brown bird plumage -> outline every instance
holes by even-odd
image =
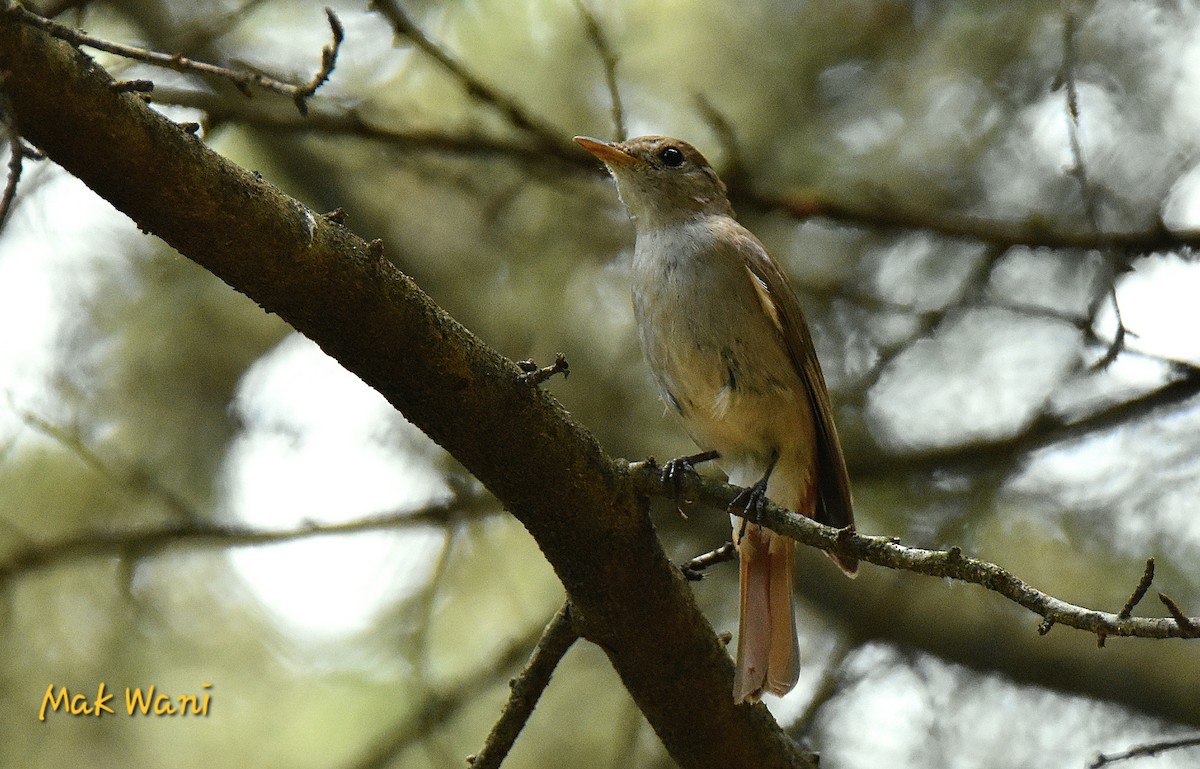
[[[578,136],[575,141],[607,164],[637,232],[633,269],[634,308],[643,352],[665,399],[682,418],[688,433],[702,449],[719,451],[721,464],[735,485],[764,484],[766,496],[779,504],[832,526],[845,527],[854,523],[849,482],[824,379],[803,314],[785,276],[756,237],[734,220],[723,183],[698,151],[684,141],[650,135],[615,144]],[[800,669],[792,598],[795,541],[733,516],[734,535],[741,561],[741,606],[734,698],[737,702],[757,700],[764,691],[783,695],[795,685]],[[845,573],[853,575],[857,568],[855,559],[833,556]]]

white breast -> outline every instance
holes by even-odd
[[[720,451],[731,474],[736,466],[762,467],[773,449],[787,455],[800,449],[800,443],[811,443],[812,417],[804,387],[788,355],[775,323],[765,312],[736,249],[716,237],[720,231],[709,216],[664,229],[639,232],[633,266],[634,306],[643,352],[666,400],[679,412],[690,435],[702,448]]]

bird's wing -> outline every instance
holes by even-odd
[[[819,492],[815,520],[841,529],[853,524],[853,510],[848,473],[833,417],[832,408],[827,388],[810,333],[795,295],[783,271],[769,256],[760,242],[749,231],[744,231],[745,238],[739,238],[739,250],[744,256],[748,277],[764,310],[779,331],[796,371],[805,385],[814,416],[818,445],[817,458],[818,488]],[[852,573],[857,564],[834,558],[844,570]]]

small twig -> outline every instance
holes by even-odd
[[[84,46],[126,58],[168,68],[180,72],[195,72],[227,79],[245,95],[251,95],[251,85],[291,97],[302,115],[307,114],[306,102],[328,78],[334,67],[344,34],[342,26],[331,9],[325,8],[333,35],[333,45],[323,48],[321,69],[307,85],[297,85],[273,78],[260,73],[242,69],[235,69],[187,58],[180,54],[168,54],[99,39],[26,10],[18,4],[9,4],[3,12],[16,18],[20,22],[40,29],[75,46]]]
[[[1153,558],[1148,558],[1146,562],[1144,572],[1134,591],[1118,615],[1121,618],[1127,618],[1131,616],[1134,609],[1145,595],[1152,583],[1155,573],[1155,562]]]
[[[685,578],[690,581],[701,581],[705,576],[704,571],[713,566],[735,559],[737,555],[737,550],[733,542],[727,542],[720,547],[691,559],[679,566]]]
[[[1200,638],[1200,619],[1192,619],[1188,618],[1178,605],[1168,596],[1160,592],[1158,596],[1160,600],[1168,610],[1182,632],[1182,637],[1189,638],[1195,637]]]
[[[307,102],[323,84],[327,82],[334,69],[340,48],[344,38],[344,29],[340,21],[331,8],[325,7],[325,11],[332,34],[333,41],[331,46],[323,46],[322,51],[322,66],[308,83],[294,92],[293,99],[301,116],[308,116]]]
[[[1063,61],[1061,69],[1061,77],[1065,87],[1068,122],[1068,136],[1073,162],[1070,173],[1078,182],[1085,215],[1092,231],[1100,241],[1100,248],[1109,266],[1108,275],[1110,285],[1107,294],[1111,299],[1117,325],[1116,331],[1103,356],[1091,366],[1092,371],[1100,371],[1108,368],[1124,350],[1127,330],[1124,326],[1115,286],[1116,272],[1111,266],[1115,259],[1111,243],[1107,242],[1100,221],[1095,188],[1089,178],[1081,136],[1082,132],[1078,87],[1076,76],[1078,19],[1073,0],[1065,3],[1063,30]]]
[[[1052,249],[1099,249],[1110,247],[1129,253],[1146,253],[1183,247],[1200,248],[1200,230],[1168,230],[1160,224],[1147,230],[1111,233],[1099,236],[1091,231],[1053,230],[1032,216],[1024,221],[1007,221],[945,211],[924,210],[905,200],[881,200],[862,203],[847,203],[815,194],[778,197],[759,191],[731,187],[732,201],[739,210],[746,206],[761,210],[780,210],[798,219],[821,217],[846,224],[879,230],[923,231],[947,237],[1007,247],[1021,246]]]
[[[619,90],[616,70],[619,59],[613,50],[596,16],[585,0],[574,0],[582,19],[589,38],[600,57],[604,68],[606,83],[609,93],[611,114],[615,136],[622,140],[628,138],[623,105]]]
[[[860,644],[854,643],[852,639],[841,639],[831,654],[830,659],[821,666],[822,671],[814,688],[814,692],[801,713],[787,729],[794,738],[808,734],[821,709],[830,701],[842,694],[849,688],[844,680],[844,666],[851,653],[860,648]]]
[[[1064,53],[1061,74],[1062,80],[1065,86],[1068,121],[1068,137],[1074,166],[1069,171],[1078,181],[1085,214],[1094,233],[1101,234],[1095,191],[1089,181],[1081,138],[1080,115],[1077,84],[1075,75],[1077,56],[1076,38],[1077,20],[1073,4],[1069,0],[1064,11],[1063,40]]]
[[[44,159],[44,155],[28,147],[12,127],[7,128],[10,155],[7,166],[8,171],[3,193],[0,193],[0,230],[4,226],[11,209],[22,172],[24,159],[39,160]]]
[[[195,522],[202,520],[200,512],[177,492],[169,488],[143,468],[111,457],[104,457],[87,445],[77,432],[51,422],[36,414],[26,411],[19,411],[18,415],[26,426],[55,441],[81,461],[97,472],[119,490],[126,491],[132,489],[149,492],[158,498],[172,513],[176,521]]]
[[[456,57],[426,34],[400,6],[396,0],[372,0],[369,7],[381,13],[391,25],[396,35],[410,40],[415,46],[439,63],[459,81],[470,95],[500,111],[512,125],[534,136],[545,146],[565,148],[567,133],[545,123],[531,115],[512,98],[485,82]]]
[[[735,186],[740,186],[745,177],[746,171],[745,161],[733,126],[730,121],[702,94],[695,97],[697,107],[704,119],[716,135],[726,153],[726,168],[722,175],[725,181]]]
[[[413,713],[406,713],[401,721],[384,731],[383,737],[354,760],[344,765],[349,769],[385,769],[394,765],[397,757],[413,746],[421,744],[448,722],[477,700],[480,691],[499,684],[511,669],[527,657],[529,647],[537,642],[544,631],[536,627],[532,632],[524,633],[491,658],[478,670],[462,677],[462,682],[444,690],[430,691],[419,699],[420,704]]]
[[[432,651],[437,647],[433,638],[434,616],[441,604],[450,570],[459,539],[462,534],[462,528],[446,522],[440,526],[445,532],[444,543],[435,557],[431,572],[420,592],[410,599],[413,605],[413,612],[417,625],[412,637],[410,659],[421,686],[430,687],[429,672],[435,668]]]
[[[322,216],[326,221],[339,226],[345,226],[345,224],[348,219],[348,214],[343,208],[339,207],[331,211],[323,213]]]
[[[517,362],[518,367],[524,372],[521,376],[522,380],[533,385],[538,385],[555,375],[561,373],[565,379],[569,377],[569,366],[564,353],[558,353],[553,364],[549,366],[539,368],[534,360],[528,359]]]
[[[1155,563],[1153,558],[1147,558],[1144,572],[1134,591],[1122,609],[1117,616],[1122,619],[1129,618],[1137,604],[1142,600],[1152,583],[1155,571]],[[1098,648],[1105,648],[1107,635],[1101,631],[1098,635]],[[1044,632],[1039,628],[1040,633],[1044,635],[1049,629],[1048,624]]]
[[[152,93],[154,89],[154,82],[144,79],[134,79],[132,80],[125,80],[115,81],[109,86],[114,92],[123,93]]]
[[[1161,741],[1139,745],[1118,753],[1108,754],[1099,754],[1089,765],[1088,769],[1099,769],[1107,764],[1138,757],[1153,757],[1163,752],[1179,749],[1200,746],[1200,735],[1185,738]]]
[[[565,654],[579,637],[572,620],[569,600],[560,609],[546,627],[525,667],[517,677],[511,681],[509,698],[479,753],[466,759],[474,769],[498,769],[508,754],[534,709],[541,695],[549,684],[552,674]]]
[[[441,524],[469,515],[473,510],[491,509],[491,495],[481,494],[473,498],[454,497],[446,501],[433,503],[421,509],[392,512],[334,524],[305,524],[298,527],[272,530],[204,522],[171,523],[120,530],[91,530],[75,535],[19,548],[0,561],[0,589],[14,577],[78,559],[108,556],[134,556],[140,558],[173,548],[194,548],[211,547],[228,548],[281,543],[313,537]]]
[[[1188,368],[1178,379],[1135,398],[1111,406],[1069,423],[1045,415],[1035,421],[1020,435],[993,441],[982,441],[889,457],[887,463],[851,465],[852,474],[857,478],[872,477],[959,466],[979,467],[985,462],[1002,461],[1052,445],[1063,445],[1184,403],[1200,393],[1200,369]]]
[[[1102,371],[1108,368],[1120,355],[1125,349],[1125,342],[1128,331],[1123,323],[1116,291],[1115,282],[1110,288],[1109,292],[1114,310],[1117,325],[1113,338],[1106,348],[1104,355],[1091,366],[1091,371]]]

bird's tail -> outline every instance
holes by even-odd
[[[779,695],[787,693],[797,682],[799,674],[799,648],[792,599],[795,541],[754,524],[748,524],[738,543],[741,569],[740,590],[741,594],[738,651],[733,694],[735,703],[759,700],[764,691]],[[735,526],[735,540],[740,530],[740,519]]]

